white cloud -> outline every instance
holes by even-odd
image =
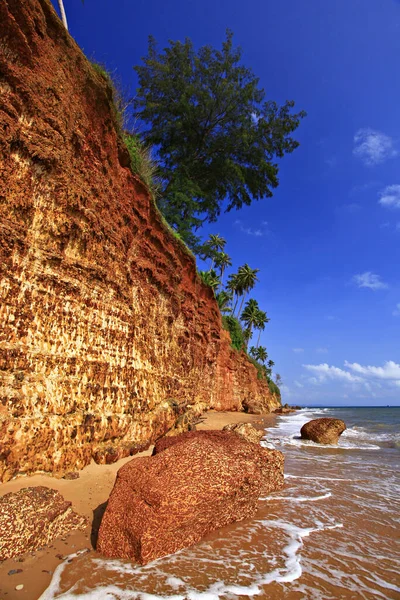
[[[292,348],[293,352],[297,353],[301,353],[305,351],[304,350],[303,348],[293,348],[293,350]]]
[[[249,235],[257,237],[261,237],[267,234],[268,232],[259,228],[255,229],[248,227],[243,224],[241,220],[236,220],[234,224],[238,226],[242,232],[248,235]]]
[[[317,347],[315,351],[320,354],[325,354],[329,352],[327,348],[323,347],[319,347],[318,349]]]
[[[357,393],[359,398],[392,396],[400,385],[400,364],[393,361],[387,361],[381,366],[362,365],[358,363],[351,363],[345,360],[344,369],[329,365],[325,363],[317,365],[304,365],[302,366],[314,375],[308,378],[302,376],[306,380],[308,385],[319,386],[335,381],[335,394],[338,394],[337,387],[341,382],[347,388],[352,389],[352,394]],[[363,390],[367,392],[368,396],[360,394]]]
[[[392,316],[400,316],[400,303],[398,303],[397,302],[396,307],[392,314],[394,315]]]
[[[354,143],[353,154],[359,158],[368,166],[374,166],[398,155],[398,151],[394,148],[394,143],[391,137],[378,131],[368,128],[363,128],[358,130],[354,136]]]
[[[383,189],[379,194],[380,199],[379,200],[379,204],[386,207],[393,208],[400,208],[400,187],[399,183],[394,185],[390,185]]]
[[[296,380],[295,379],[294,383],[297,388],[304,388],[304,385],[298,381]]]
[[[400,364],[398,364],[393,361],[388,361],[384,363],[383,367],[369,366],[363,366],[357,363],[350,363],[347,361],[345,361],[345,367],[355,372],[368,378],[374,378],[391,380],[400,381]]]
[[[371,272],[367,272],[355,275],[353,278],[353,282],[360,288],[367,288],[371,289],[375,291],[381,289],[386,289],[389,287],[386,283],[381,280],[380,276],[375,274]]]
[[[360,382],[363,380],[358,376],[356,376],[349,372],[341,369],[337,367],[328,365],[327,362],[323,364],[315,365],[308,365],[306,364],[302,366],[316,375],[317,381],[322,382],[329,380],[340,380],[350,382]],[[315,380],[315,377],[311,379]]]

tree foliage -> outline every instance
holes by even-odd
[[[250,340],[252,333],[252,328],[256,325],[258,320],[258,316],[260,309],[257,301],[251,298],[246,304],[240,318],[245,325],[245,333],[246,343]]]
[[[149,38],[148,54],[143,65],[135,67],[139,81],[135,104],[136,116],[143,125],[143,139],[150,145],[157,148],[161,164],[163,187],[159,202],[160,207],[170,224],[180,232],[192,245],[196,243],[196,236],[192,233],[205,222],[215,222],[223,207],[227,212],[273,194],[272,190],[278,186],[278,166],[275,160],[293,151],[299,143],[291,136],[306,113],[292,111],[294,102],[288,101],[280,107],[276,102],[266,100],[265,93],[252,71],[241,64],[241,49],[233,46],[233,33],[228,30],[221,51],[205,45],[196,52],[190,39],[169,42],[169,46],[159,53],[154,37]]]
[[[215,294],[215,290],[220,286],[221,282],[216,273],[213,269],[209,271],[199,271],[199,274],[204,284],[205,284],[212,288]]]
[[[229,331],[231,338],[231,343],[234,348],[239,351],[243,350],[245,347],[245,340],[243,331],[239,321],[235,317],[231,316],[223,316],[222,320],[224,328]]]

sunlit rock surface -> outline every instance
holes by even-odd
[[[50,543],[58,537],[77,529],[85,529],[88,524],[86,519],[73,511],[71,507],[71,502],[65,500],[58,491],[42,486],[22,488],[16,493],[9,493],[0,498],[0,561],[37,549]]]
[[[99,531],[97,550],[108,557],[132,559],[143,564],[192,545],[209,533],[230,523],[253,516],[257,509],[258,499],[262,490],[275,491],[283,486],[283,455],[278,451],[268,450],[247,441],[232,432],[210,431],[196,431],[157,441],[155,455],[130,461],[119,470]]]
[[[220,410],[242,410],[246,403],[256,402],[266,413],[280,405],[245,357],[231,349],[229,334],[222,330],[219,311],[211,290],[203,285],[196,274],[195,261],[164,226],[143,184],[130,172],[128,154],[119,136],[108,82],[95,71],[59,21],[49,0],[0,1],[0,383],[0,482],[21,474],[43,471],[59,475],[84,467],[92,458],[105,464],[143,449],[174,426],[188,410],[194,416],[208,407]]]
[[[301,434],[301,438],[310,440],[316,443],[327,444],[337,444],[340,436],[346,429],[346,426],[343,420],[332,418],[319,418],[310,421],[303,425],[300,432]]]

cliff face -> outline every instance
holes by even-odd
[[[0,4],[0,458],[0,482],[19,474],[43,471],[58,474],[85,466],[92,459],[107,463],[140,450],[171,428],[189,411],[199,412],[206,407],[222,410],[243,410],[243,402],[256,401],[267,411],[280,405],[245,357],[231,349],[229,334],[222,330],[219,311],[210,289],[200,283],[193,260],[163,225],[143,184],[130,173],[128,153],[119,138],[112,105],[112,93],[106,81],[94,70],[62,26],[48,0],[3,0]]]

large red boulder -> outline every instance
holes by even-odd
[[[97,549],[107,557],[128,558],[143,564],[196,543],[208,533],[232,522],[250,517],[255,514],[261,490],[265,491],[263,484],[267,471],[272,476],[266,491],[282,488],[283,482],[283,457],[280,452],[269,451],[249,442],[230,432],[211,432],[199,431],[160,440],[155,456],[133,459],[119,470],[100,528]]]
[[[319,418],[310,421],[303,425],[300,432],[301,434],[301,438],[310,440],[317,443],[324,444],[337,444],[340,435],[345,431],[346,427],[345,423],[342,420],[333,418]]]

